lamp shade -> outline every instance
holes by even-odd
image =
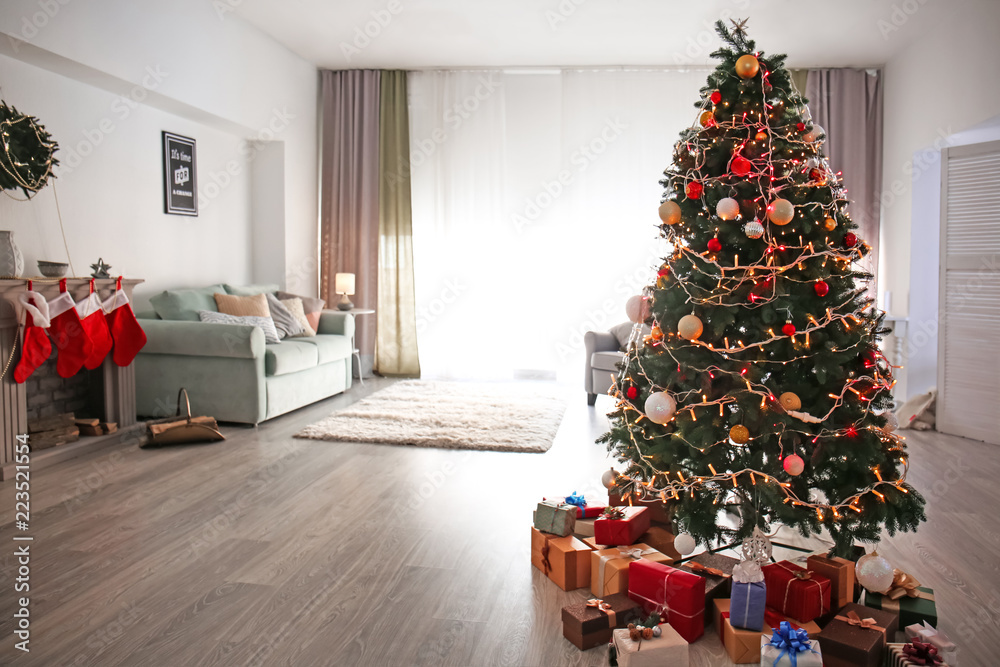
[[[355,274],[351,273],[336,273],[335,278],[335,293],[340,294],[355,295]]]

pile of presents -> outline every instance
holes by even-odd
[[[770,544],[765,554],[743,545],[743,560],[707,552],[684,560],[674,548],[670,519],[661,503],[624,504],[612,494],[608,506],[592,503],[575,493],[570,497],[540,501],[534,514],[531,563],[564,591],[589,588],[592,596],[562,608],[563,636],[581,650],[608,645],[611,664],[623,667],[662,665],[685,667],[689,664],[689,644],[699,640],[711,625],[733,663],[778,667],[899,667],[913,665],[957,666],[957,648],[944,633],[936,631],[937,619],[933,591],[899,570],[890,589],[880,594],[865,591],[855,580],[855,561],[866,553],[858,546],[853,561],[820,553],[809,555],[802,566],[789,561],[769,562]],[[905,631],[908,642],[897,642],[897,631]]]

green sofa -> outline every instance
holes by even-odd
[[[213,285],[203,288],[166,292],[151,299],[157,310],[138,312],[137,316],[147,336],[147,342],[135,360],[137,414],[141,417],[160,417],[174,414],[179,388],[186,388],[195,414],[214,416],[218,421],[255,424],[342,392],[351,387],[354,320],[350,314],[334,311],[322,311],[316,337],[287,338],[276,344],[266,344],[262,329],[255,326],[198,322],[197,310],[216,310],[212,294],[219,292],[244,295],[277,290],[277,285],[234,287],[227,285]]]

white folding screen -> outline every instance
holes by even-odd
[[[937,427],[939,431],[1000,444],[1000,286],[1000,141],[944,149],[942,163],[940,301]]]

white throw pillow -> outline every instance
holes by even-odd
[[[201,310],[198,313],[200,321],[205,322],[228,324],[235,324],[252,325],[261,328],[265,336],[266,343],[280,343],[280,339],[276,330],[274,322],[271,317],[247,316],[235,316],[217,312]]]

